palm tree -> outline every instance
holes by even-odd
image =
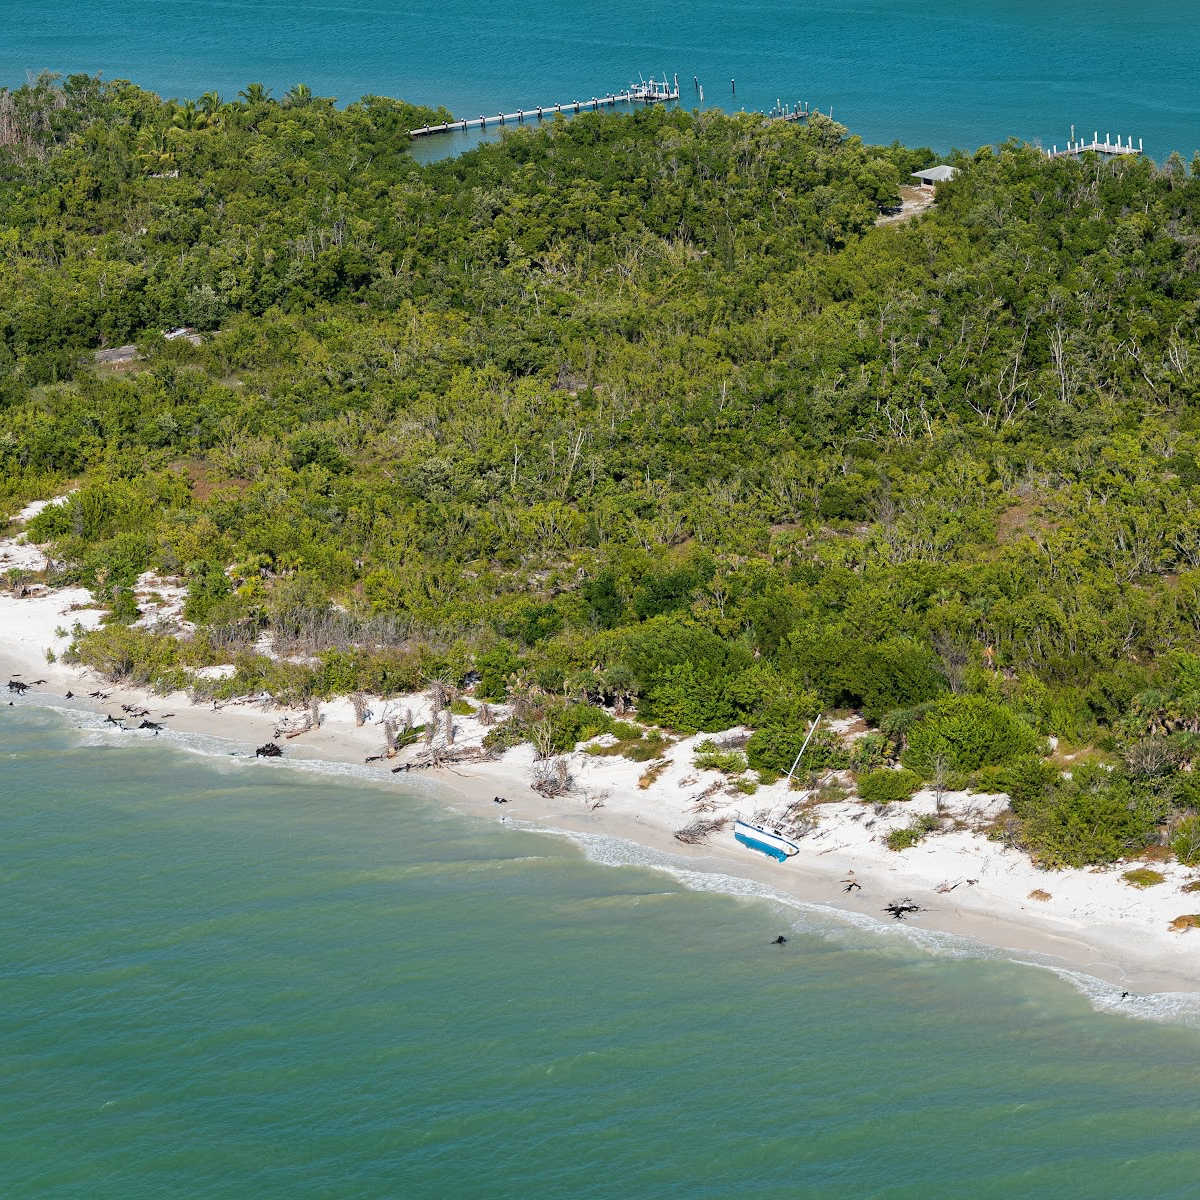
[[[307,84],[299,83],[292,86],[285,94],[283,98],[283,105],[291,107],[300,107],[311,103],[313,96],[311,88]]]
[[[184,130],[193,130],[199,128],[204,122],[202,113],[198,110],[197,103],[191,99],[176,105],[172,115],[172,124],[177,128]]]
[[[144,127],[138,135],[136,143],[136,156],[148,174],[159,175],[167,173],[173,169],[175,164],[175,154],[164,128]]]
[[[210,118],[216,115],[223,104],[222,98],[218,92],[214,91],[207,91],[200,96],[198,103],[198,107],[205,116]]]
[[[261,82],[253,82],[238,93],[248,107],[256,107],[270,102],[270,91]]]

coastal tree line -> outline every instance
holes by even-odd
[[[1200,719],[1200,579],[1197,297],[1200,181],[1182,162],[1052,160],[1013,143],[965,157],[932,211],[907,224],[875,225],[927,151],[867,145],[824,117],[804,125],[658,109],[556,122],[424,167],[412,162],[405,130],[446,115],[371,96],[342,109],[298,87],[277,101],[256,87],[231,100],[165,101],[130,84],[74,76],[0,94],[0,493],[4,506],[76,487],[34,522],[35,536],[55,543],[55,579],[85,582],[111,607],[112,621],[77,646],[84,660],[166,687],[192,667],[234,661],[238,674],[208,686],[299,699],[342,692],[411,690],[425,679],[479,677],[477,693],[499,701],[520,694],[561,745],[609,728],[605,704],[676,732],[751,726],[747,757],[761,777],[786,770],[810,717],[829,706],[860,710],[876,732],[854,755],[831,738],[815,739],[807,767],[853,767],[861,780],[899,762],[914,778],[1010,792],[1013,820],[998,831],[1052,863],[1100,861],[1191,835]],[[134,579],[148,568],[186,579],[191,639],[135,627]],[[94,350],[132,340],[140,353],[125,370],[95,364]],[[200,347],[161,334],[184,324],[202,333]],[[296,663],[254,653],[264,633]]]

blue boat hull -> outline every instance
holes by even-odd
[[[786,862],[788,857],[785,852],[740,832],[734,832],[735,840],[748,848],[753,849],[769,856],[780,862]]]

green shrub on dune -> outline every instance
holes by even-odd
[[[953,696],[937,702],[908,730],[902,761],[906,767],[929,779],[939,767],[956,772],[970,772],[986,765],[1004,764],[1033,751],[1038,745],[1037,735],[1017,717],[1004,707],[978,696]]]
[[[873,771],[861,777],[856,784],[856,789],[861,800],[866,803],[875,804],[886,804],[909,799],[920,786],[921,780],[919,775],[910,770],[902,768],[897,770],[882,769]]]

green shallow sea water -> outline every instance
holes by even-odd
[[[1195,1197],[1200,1176],[1200,1032],[1187,1011],[1174,1021],[1118,1015],[1054,974],[773,903],[689,888],[662,870],[592,861],[568,840],[447,812],[430,793],[227,757],[227,747],[105,735],[90,714],[0,707],[0,1072],[0,1189],[5,1197],[68,1198],[551,1197]],[[621,848],[595,845],[590,856],[621,861]]]

